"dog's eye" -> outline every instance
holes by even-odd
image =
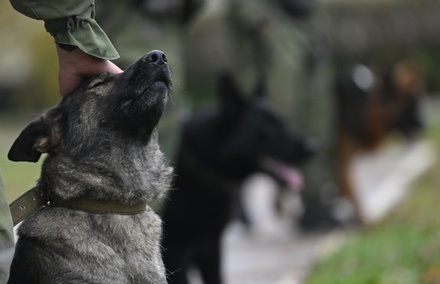
[[[95,88],[100,86],[106,83],[108,81],[106,80],[100,80],[98,81],[92,82],[92,83],[89,88]]]

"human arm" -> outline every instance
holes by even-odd
[[[13,7],[19,12],[31,18],[44,21],[46,30],[53,36],[57,46],[57,53],[59,61],[59,78],[60,92],[62,96],[69,94],[84,78],[102,72],[119,73],[123,71],[109,60],[119,58],[119,55],[107,36],[95,20],[95,0],[59,0],[55,1],[41,0],[10,0]],[[60,47],[70,46],[74,50],[68,51]]]

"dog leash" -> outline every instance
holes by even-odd
[[[43,206],[59,207],[91,213],[100,214],[108,214],[133,215],[142,213],[146,211],[146,202],[141,202],[129,205],[114,201],[92,199],[88,198],[80,197],[53,203],[46,197],[39,187],[33,187],[15,200],[9,205],[13,221],[14,226],[21,222],[24,218]]]

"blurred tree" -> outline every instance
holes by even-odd
[[[440,45],[440,38],[438,34],[440,26],[440,18],[438,14],[440,7],[440,1],[436,0],[409,1],[405,0],[395,1],[346,1],[323,1],[320,11],[322,12],[319,19],[321,31],[327,45],[333,52],[334,56],[338,58],[354,58],[358,59],[380,53],[394,58],[418,49],[438,49]]]

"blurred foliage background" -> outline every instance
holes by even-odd
[[[58,94],[57,77],[57,65],[55,49],[52,37],[46,33],[43,26],[43,22],[29,19],[14,11],[8,1],[3,1],[0,5],[0,21],[2,28],[0,28],[0,103],[0,109],[3,113],[8,111],[13,112],[28,110],[38,110],[46,107],[52,105],[59,100]]]

